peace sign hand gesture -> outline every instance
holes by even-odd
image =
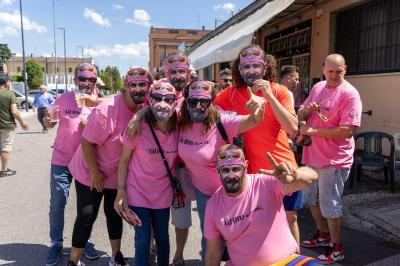
[[[288,184],[294,182],[296,179],[296,171],[291,163],[287,161],[279,163],[280,164],[277,163],[269,152],[267,152],[266,155],[268,159],[272,165],[274,169],[272,170],[259,169],[261,173],[268,175],[271,175],[275,177],[281,182],[284,184]]]

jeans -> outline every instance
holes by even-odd
[[[64,212],[67,201],[69,195],[69,191],[72,180],[72,176],[67,166],[51,165],[50,194],[50,209],[49,213],[50,231],[50,238],[52,243],[63,243],[64,216]]]
[[[169,259],[170,249],[168,228],[170,215],[170,208],[158,209],[153,209],[141,207],[129,206],[129,208],[137,214],[141,221],[142,226],[138,227],[135,227],[135,265],[148,265],[149,261],[150,253],[151,229],[153,227],[155,242],[156,240],[157,254],[157,263],[161,266],[169,266]]]
[[[47,129],[46,128],[44,124],[44,116],[46,108],[42,108],[40,106],[37,110],[37,117],[42,126],[43,130]]]
[[[206,240],[204,236],[204,223],[206,204],[207,202],[210,198],[211,197],[204,194],[197,189],[195,189],[195,194],[198,212],[199,217],[200,221],[201,230],[202,234],[201,245],[201,253],[202,261],[204,262],[206,247]]]

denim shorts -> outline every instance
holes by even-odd
[[[341,169],[333,167],[317,168],[311,167],[316,171],[318,175],[318,180],[308,187],[303,190],[303,200],[305,205],[319,205],[322,213],[323,217],[328,218],[338,218],[343,215],[342,210],[342,205],[341,198],[343,194],[344,185],[349,175],[349,169]]]
[[[291,193],[291,195],[286,195],[283,200],[284,207],[285,211],[295,211],[299,210],[303,208],[303,203],[302,190]]]

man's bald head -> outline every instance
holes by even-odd
[[[329,88],[333,88],[338,86],[339,85],[343,82],[347,67],[345,64],[345,60],[343,56],[339,54],[331,54],[326,57],[326,58],[324,62],[323,71],[327,81],[327,85]]]

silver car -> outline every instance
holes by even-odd
[[[13,92],[14,92],[17,100],[17,106],[22,108],[25,109],[26,107],[25,95],[13,89],[10,90]],[[29,109],[30,108],[32,108],[32,104],[34,100],[34,97],[30,96],[28,96]]]

